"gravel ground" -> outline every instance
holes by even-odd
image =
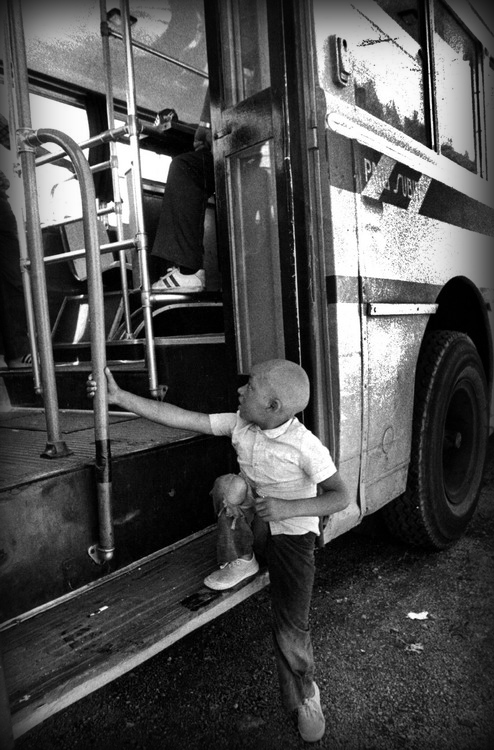
[[[378,527],[368,534],[350,532],[317,552],[317,573],[312,612],[312,632],[322,700],[327,719],[326,736],[313,747],[344,750],[494,750],[494,441],[491,437],[483,492],[478,510],[464,538],[449,551],[432,554],[406,548],[394,542]],[[96,750],[138,748],[145,750],[286,750],[307,747],[280,708],[270,639],[268,591],[263,591],[130,673],[56,715],[17,741],[15,750],[43,750],[89,748]],[[408,615],[428,612],[426,619],[413,619]]]

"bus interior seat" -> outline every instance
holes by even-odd
[[[87,283],[78,279],[73,271],[73,267],[68,261],[45,265],[46,281],[50,321],[54,325],[66,296],[80,295],[87,293]],[[43,252],[45,257],[56,255],[62,255],[65,251],[59,226],[47,226],[42,229]]]
[[[62,261],[46,265],[46,274],[50,320],[52,328],[53,343],[70,340],[70,336],[67,332],[70,327],[70,321],[75,315],[74,310],[79,307],[83,309],[86,303],[88,291],[87,278],[87,264],[84,258],[68,258],[66,262]],[[42,232],[44,252],[45,256],[57,255],[84,248],[85,243],[82,218],[61,226],[50,226],[43,228]],[[115,261],[112,253],[101,254],[101,266],[104,285],[106,315],[111,322],[117,317],[117,307],[121,298],[120,285],[120,270],[118,261]],[[98,235],[100,245],[110,242],[108,232],[102,222],[98,220]]]
[[[78,219],[60,227],[62,242],[65,253],[85,248],[85,240],[82,219]],[[69,260],[69,265],[73,274],[78,281],[87,281],[87,267],[86,258],[74,258]],[[99,243],[100,246],[109,243],[109,237],[106,228],[99,219],[97,222]],[[106,253],[101,256],[101,268],[102,272],[113,267],[114,263],[113,253]]]

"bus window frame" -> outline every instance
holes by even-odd
[[[427,2],[419,2],[418,9],[419,13],[420,45],[424,53],[423,70],[423,90],[425,126],[428,138],[428,145],[410,136],[417,143],[433,150],[438,156],[456,164],[473,175],[485,180],[487,176],[487,131],[485,91],[486,79],[484,72],[483,54],[485,40],[479,38],[478,34],[480,30],[473,22],[474,18],[464,13],[454,0],[431,0]],[[474,77],[472,84],[472,99],[473,109],[472,113],[474,148],[474,169],[470,169],[459,160],[451,158],[442,153],[439,134],[440,128],[438,117],[438,95],[436,74],[435,15],[439,5],[442,12],[448,14],[471,44],[475,58],[472,68]],[[379,11],[391,17],[378,0],[373,0]],[[367,114],[386,124],[386,122],[371,112],[364,110]],[[392,125],[400,134],[407,135],[403,130]],[[489,59],[487,54],[487,65]]]
[[[108,124],[106,118],[101,116],[101,112],[94,103],[101,94],[80,88],[70,83],[66,84],[62,81],[42,74],[30,71],[29,84],[29,94],[50,102],[54,102],[81,110],[85,113],[87,123],[88,137],[108,129]],[[108,194],[110,176],[108,172],[108,180],[103,180],[100,174],[95,176],[100,178],[95,180],[96,196],[97,200],[105,204],[112,200],[112,196]],[[126,103],[120,100],[114,100],[114,107],[115,121],[120,125],[127,122],[127,108]],[[138,109],[138,116],[144,122],[152,124],[156,114],[148,110]],[[163,174],[160,180],[164,185],[166,182],[169,162],[163,166]],[[125,174],[120,174],[121,185],[126,191],[126,181]],[[3,65],[0,64],[0,85],[4,85]],[[117,147],[127,148],[128,143],[117,143]],[[90,163],[90,152],[87,148],[84,152]],[[66,132],[62,122],[56,129]],[[43,226],[53,223],[48,219],[43,222]],[[172,157],[165,153],[162,155],[170,161]],[[76,212],[72,218],[78,218],[80,212]],[[62,182],[53,184],[53,190]],[[145,179],[154,179],[144,174]],[[32,125],[36,130],[36,123]],[[70,137],[72,133],[67,133]]]
[[[404,118],[400,128],[384,117],[380,117],[369,109],[357,103],[357,92],[354,93],[356,106],[385,124],[395,127],[398,132],[412,139],[421,145],[427,147],[431,147],[431,139],[429,129],[428,113],[429,107],[429,89],[427,84],[428,72],[428,61],[425,52],[427,40],[423,32],[424,5],[418,0],[417,7],[418,39],[386,9],[380,0],[373,0],[372,4],[367,7],[367,3],[356,3],[354,7],[356,12],[362,16],[371,26],[384,33],[386,39],[393,43],[391,47],[394,57],[398,50],[404,51],[402,45],[410,47],[416,44],[423,55],[421,60],[422,68],[420,76],[422,92],[422,112],[417,113],[423,117],[424,140],[419,139],[407,132]],[[400,30],[399,44],[394,37],[396,29]],[[411,50],[406,50],[412,59],[413,57]],[[392,103],[396,109],[397,102],[393,99]],[[387,102],[384,106],[385,109],[391,102]],[[423,124],[419,116],[419,125]]]
[[[420,40],[424,56],[423,76],[425,125],[429,141],[427,145],[356,104],[353,94],[353,86],[344,87],[336,80],[334,54],[331,45],[331,29],[319,36],[317,51],[320,84],[325,94],[328,108],[327,123],[330,129],[344,133],[350,129],[354,134],[361,132],[362,139],[380,142],[382,148],[386,149],[385,141],[394,152],[396,148],[403,150],[405,160],[412,154],[418,157],[423,166],[432,164],[449,184],[455,185],[462,192],[468,184],[467,193],[482,196],[481,201],[491,204],[486,189],[489,177],[487,164],[489,155],[494,146],[488,130],[489,121],[487,103],[490,75],[487,67],[493,59],[493,42],[488,28],[472,7],[459,0],[441,0],[441,4],[466,34],[474,46],[475,56],[475,89],[471,92],[475,99],[475,129],[474,133],[477,163],[475,172],[441,153],[438,143],[437,111],[434,75],[433,22],[434,4],[440,0],[422,0],[419,4],[419,18]],[[382,12],[387,13],[377,0],[373,0],[373,5]],[[337,24],[331,27],[337,35],[339,29]]]
[[[486,140],[486,132],[482,124],[485,120],[484,78],[482,67],[482,44],[472,31],[455,11],[450,3],[443,0],[433,0],[427,11],[427,24],[428,32],[426,41],[429,61],[429,80],[431,95],[432,125],[432,138],[433,148],[436,153],[481,178],[485,178],[486,172],[485,146]],[[468,39],[472,46],[475,57],[474,65],[472,69],[474,77],[472,84],[472,98],[473,110],[472,114],[474,147],[475,151],[475,169],[470,169],[459,161],[445,155],[441,150],[440,127],[438,108],[438,99],[439,95],[436,76],[437,62],[437,51],[435,40],[437,34],[435,21],[437,12],[447,13]]]

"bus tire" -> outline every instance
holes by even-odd
[[[405,542],[434,550],[445,549],[461,537],[474,513],[480,493],[488,438],[488,400],[485,373],[478,353],[469,336],[455,331],[437,331],[426,335],[417,366],[412,431],[412,444],[406,491],[383,509],[385,523],[393,535]]]

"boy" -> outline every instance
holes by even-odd
[[[314,742],[322,738],[325,728],[318,687],[314,680],[314,664],[309,625],[309,610],[315,573],[314,544],[319,529],[318,518],[343,510],[348,504],[347,492],[327,449],[295,416],[307,406],[310,392],[308,376],[300,366],[290,361],[277,359],[257,364],[252,369],[248,383],[239,389],[239,408],[237,413],[207,414],[189,411],[169,404],[140,397],[120,389],[107,368],[108,400],[127,410],[164,425],[215,435],[229,435],[236,450],[242,481],[230,481],[228,475],[216,481],[212,494],[218,519],[218,561],[221,567],[204,580],[208,587],[221,590],[230,588],[256,573],[259,568],[253,549],[265,557],[269,573],[273,621],[273,641],[283,706],[290,712],[296,712],[299,732],[305,741]],[[96,381],[89,379],[88,396],[94,396]]]

